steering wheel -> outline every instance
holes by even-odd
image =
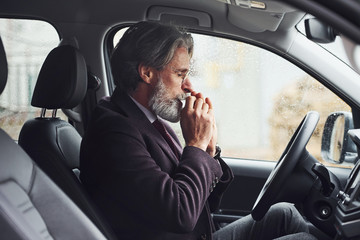
[[[301,158],[306,146],[316,127],[319,119],[319,112],[311,111],[307,113],[291,138],[279,160],[267,179],[261,191],[256,200],[252,210],[251,214],[254,220],[258,221],[262,219],[272,204],[276,203],[277,197],[280,192],[284,190],[282,187],[284,183],[289,177],[297,164]]]

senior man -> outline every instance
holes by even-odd
[[[191,34],[172,26],[151,22],[141,22],[129,27],[117,45],[111,57],[111,66],[116,88],[109,100],[100,101],[93,114],[81,145],[81,180],[87,190],[105,216],[120,239],[167,239],[171,240],[206,239],[272,239],[286,235],[283,239],[313,239],[307,232],[307,225],[294,207],[289,204],[278,204],[272,207],[261,222],[255,222],[249,215],[219,230],[216,230],[210,213],[218,208],[222,195],[234,177],[231,170],[220,157],[216,146],[217,132],[212,103],[200,93],[195,92],[188,76],[194,44]],[[174,132],[164,120],[180,123],[185,144],[183,149]]]

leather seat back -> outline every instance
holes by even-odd
[[[31,103],[32,106],[42,108],[42,115],[36,118],[28,120],[24,125],[19,136],[19,143],[25,150],[39,165],[57,184],[61,185],[63,183],[56,181],[59,176],[56,171],[62,171],[64,166],[66,170],[79,168],[79,160],[81,137],[74,127],[67,122],[58,118],[54,112],[62,108],[67,109],[71,109],[80,104],[86,93],[87,85],[87,69],[85,61],[82,55],[75,47],[68,45],[64,45],[56,48],[50,52],[42,66],[34,90]],[[48,108],[54,111],[51,117],[46,117],[45,112]],[[52,170],[55,166],[56,170]]]
[[[89,219],[69,198],[31,159],[1,128],[0,130],[0,233],[1,239],[105,239],[104,235],[97,228]],[[0,38],[0,94],[5,86],[7,78],[7,65],[5,52]]]
[[[42,108],[42,112],[41,116],[27,121],[22,128],[19,137],[19,144],[49,177],[66,193],[109,239],[115,239],[114,235],[101,216],[83,188],[78,178],[80,152],[81,136],[73,126],[67,122],[57,117],[55,113],[57,109],[66,109],[70,110],[80,104],[86,93],[87,87],[87,67],[83,56],[75,47],[68,45],[64,45],[56,48],[49,53],[40,71],[31,102],[32,106]],[[51,117],[46,117],[44,113],[48,109],[54,110]]]

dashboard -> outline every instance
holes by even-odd
[[[343,239],[360,239],[360,161],[357,162],[349,176],[349,178],[344,191],[340,191],[338,194],[339,201],[337,207],[335,215],[335,227],[339,236]],[[349,135],[356,145],[359,152],[360,146],[360,129],[353,129],[348,132]]]

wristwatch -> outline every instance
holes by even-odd
[[[216,150],[215,154],[213,158],[217,160],[219,160],[221,157],[220,153],[221,155],[221,149],[219,145],[216,145]]]

